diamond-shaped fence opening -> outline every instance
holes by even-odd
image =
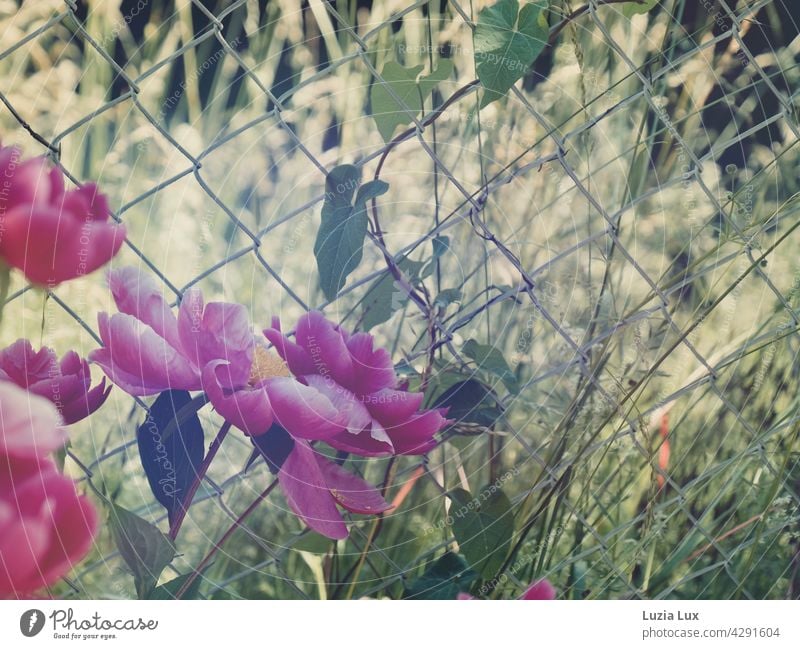
[[[555,40],[503,99],[479,111],[472,33],[485,2],[294,3],[290,2],[16,2],[0,2],[0,123],[4,140],[49,156],[75,182],[98,180],[130,235],[116,264],[133,264],[156,276],[172,303],[189,287],[246,304],[258,326],[277,313],[287,325],[312,307],[351,328],[360,328],[379,283],[386,282],[387,318],[371,331],[409,371],[425,372],[434,391],[453,378],[481,380],[507,415],[491,427],[475,424],[482,404],[476,402],[430,457],[353,463],[367,478],[410,487],[408,499],[376,528],[359,518],[340,553],[344,573],[330,576],[334,596],[343,596],[355,570],[358,594],[399,596],[426,563],[454,546],[443,493],[449,488],[501,482],[517,512],[512,554],[480,594],[504,596],[538,577],[549,577],[566,597],[797,597],[799,519],[797,356],[800,293],[797,263],[798,17],[783,0],[700,3],[669,0],[631,18],[621,2],[551,3],[551,34]],[[205,575],[208,594],[313,597],[318,586],[290,545],[303,536],[282,499],[274,497],[241,527],[242,541]],[[117,391],[102,412],[75,428],[68,469],[102,493],[155,521],[161,520],[138,462],[134,433],[148,406]],[[321,293],[312,251],[328,172],[342,162],[359,166],[365,181],[378,174],[390,186],[373,213],[362,261],[332,303]],[[195,545],[172,564],[177,574],[191,568],[266,485],[264,466],[245,471],[251,445],[231,436],[200,490],[184,531]],[[114,307],[101,280],[96,276],[55,289],[48,297],[22,283],[11,288],[8,309],[20,309],[19,322],[42,322],[42,342],[86,353],[97,345],[96,312]],[[96,554],[80,567],[64,592],[72,596],[131,595],[114,545],[101,538]],[[430,69],[446,59],[454,69],[416,112],[381,75],[387,61]],[[379,85],[408,109],[404,125],[387,144],[376,130],[370,94]],[[386,259],[431,266],[422,284],[426,300],[409,299],[408,284],[389,273]],[[469,340],[494,346],[503,356],[516,383],[475,363],[467,352]],[[204,414],[209,429],[219,424],[214,414]]]

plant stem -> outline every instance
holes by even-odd
[[[9,292],[11,279],[10,278],[11,269],[0,259],[0,323],[2,323],[2,318],[4,309]]]
[[[354,592],[357,579],[366,560],[370,546],[380,529],[383,520],[384,514],[379,514],[375,520],[371,528],[363,549],[353,572],[348,588],[345,599],[351,599]],[[393,480],[397,470],[397,466],[396,457],[393,457],[389,462],[386,472],[383,486],[380,494],[385,498],[387,492]]]
[[[175,599],[181,599],[189,589],[193,583],[202,572],[209,564],[211,560],[224,544],[241,525],[244,521],[270,493],[278,483],[276,478],[248,507],[226,531],[223,535],[213,546],[193,571],[188,579],[184,583],[176,594]]]
[[[215,438],[212,442],[205,457],[198,470],[194,480],[187,491],[181,504],[175,520],[171,523],[169,531],[169,539],[175,540],[194,497],[214,458],[231,427],[230,423],[226,421],[220,428]]]

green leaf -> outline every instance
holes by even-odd
[[[379,180],[373,180],[359,187],[361,174],[359,169],[351,165],[340,165],[331,170],[326,179],[326,192],[321,214],[321,221],[314,248],[320,280],[320,285],[327,299],[333,300],[344,285],[347,277],[360,263],[363,252],[363,244],[367,229],[366,201],[385,193],[388,189],[388,184]]]
[[[178,592],[194,573],[190,572],[179,576],[172,580],[154,588],[148,593],[147,600],[176,600]],[[187,591],[181,596],[180,600],[190,600],[199,599],[199,589],[203,580],[202,575],[196,578],[189,587]]]
[[[171,525],[183,511],[185,498],[198,476],[198,471],[204,457],[204,432],[195,408],[185,412],[194,403],[189,392],[182,390],[165,390],[151,405],[145,421],[137,428],[137,443],[142,466],[153,494],[166,509]]]
[[[334,541],[315,532],[307,532],[297,537],[297,539],[291,542],[289,547],[293,550],[309,552],[315,554],[327,554],[332,548]]]
[[[623,13],[625,17],[630,18],[635,15],[648,13],[653,7],[657,5],[659,0],[640,0],[642,1],[625,3],[622,8]]]
[[[439,258],[449,250],[450,244],[450,240],[448,236],[436,236],[432,241],[433,255],[435,259]]]
[[[549,2],[541,0],[524,5],[520,11],[517,0],[499,0],[496,4],[481,10],[473,37],[476,71],[484,90],[480,106],[481,108],[502,97],[521,78],[548,44],[549,32],[544,16]]]
[[[497,422],[503,415],[503,410],[497,397],[490,388],[473,377],[462,381],[462,375],[445,372],[437,372],[432,387],[436,396],[432,403],[432,407],[448,407],[448,418],[455,420],[456,424],[472,423],[491,428],[495,426]]]
[[[420,277],[424,279],[432,275],[436,267],[437,260],[450,249],[449,237],[445,236],[438,236],[431,240],[433,251],[433,255],[420,273]]]
[[[429,75],[422,75],[419,80],[419,87],[423,102],[432,92],[436,85],[443,81],[447,80],[453,72],[453,65],[452,61],[446,59],[442,59]]]
[[[453,532],[461,550],[470,566],[485,579],[491,579],[501,567],[508,553],[514,531],[514,518],[510,500],[496,485],[490,485],[483,488],[478,497],[473,497],[467,490],[456,489],[448,493],[453,501],[450,511]]]
[[[440,291],[434,300],[434,304],[445,306],[455,302],[460,302],[462,298],[462,293],[459,289],[451,288],[449,289],[444,289]]]
[[[368,331],[372,328],[389,320],[395,312],[404,308],[409,299],[408,294],[388,269],[384,274],[373,283],[367,291],[362,302],[363,306],[361,326],[364,331]],[[405,275],[408,282],[413,285],[418,279],[423,263],[404,258],[397,262],[398,267]]]
[[[472,338],[463,345],[462,350],[465,355],[475,361],[480,369],[487,371],[501,379],[508,390],[515,394],[520,390],[516,376],[508,364],[500,350],[493,346],[480,344]]]
[[[387,62],[379,75],[385,82],[376,81],[372,86],[370,98],[372,116],[376,122],[379,131],[386,142],[390,141],[398,126],[410,124],[422,111],[424,102],[438,83],[448,78],[452,74],[453,66],[449,60],[442,60],[436,68],[428,75],[424,75],[417,79],[423,69],[422,65],[406,68],[393,61]],[[397,96],[400,102],[390,94],[387,84]]]
[[[420,577],[416,580],[406,589],[405,597],[409,599],[440,600],[448,600],[455,599],[459,593],[467,591],[477,575],[460,555],[448,552],[441,557]]]
[[[109,513],[109,525],[119,552],[133,574],[137,594],[141,600],[152,590],[164,568],[171,562],[175,555],[175,546],[157,527],[133,513],[117,505],[111,505]]]

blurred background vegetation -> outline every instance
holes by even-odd
[[[800,449],[798,445],[798,308],[800,304],[798,106],[800,48],[798,8],[789,0],[726,2],[740,19],[737,27],[720,4],[665,0],[638,14],[614,3],[583,13],[563,28],[509,95],[478,112],[474,92],[452,103],[423,132],[391,149],[380,175],[391,187],[379,204],[387,249],[431,270],[415,281],[453,337],[436,348],[428,381],[428,402],[449,403],[460,420],[430,457],[348,464],[378,484],[391,476],[386,495],[400,505],[379,523],[358,516],[349,539],[335,544],[305,532],[277,494],[255,512],[204,575],[200,596],[222,598],[451,596],[460,589],[496,598],[515,598],[532,578],[548,577],[563,598],[800,598]],[[326,171],[341,163],[362,163],[369,178],[386,146],[369,111],[373,72],[391,61],[432,70],[447,58],[454,70],[426,99],[425,117],[476,77],[471,24],[492,0],[413,2],[406,0],[87,1],[80,2],[0,0],[0,138],[32,155],[50,154],[78,181],[97,180],[128,229],[130,244],[113,263],[158,270],[170,300],[195,283],[211,298],[245,302],[259,330],[276,314],[289,326],[308,307],[324,304],[312,255]],[[101,412],[74,427],[68,471],[81,478],[89,467],[92,483],[108,497],[154,522],[163,514],[149,492],[133,439],[145,412],[118,389]],[[2,343],[23,336],[63,351],[90,352],[97,311],[114,309],[101,272],[45,295],[21,284],[13,286]],[[230,436],[179,538],[179,553],[163,580],[188,571],[271,479],[263,465],[242,473],[250,448],[242,436]],[[499,486],[510,499],[513,539],[497,579],[468,572],[444,552],[465,554],[453,534],[445,491],[461,487],[478,496],[486,484]],[[429,321],[402,298],[371,330],[412,383],[418,386],[431,359]],[[55,593],[69,597],[133,597],[133,584],[105,528],[95,551]],[[351,329],[361,326],[387,265],[377,247],[366,245],[364,260],[326,314]],[[548,17],[551,28],[582,4],[553,0]],[[485,204],[471,214],[454,181]],[[220,421],[204,410],[208,439]],[[526,293],[520,268],[535,279],[535,289]],[[441,586],[457,572],[456,592]]]

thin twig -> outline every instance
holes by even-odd
[[[220,539],[214,544],[210,550],[195,568],[189,577],[180,588],[176,594],[175,599],[181,599],[189,589],[196,579],[209,564],[213,558],[225,543],[258,506],[270,493],[278,483],[276,478],[248,507],[226,531]]]

